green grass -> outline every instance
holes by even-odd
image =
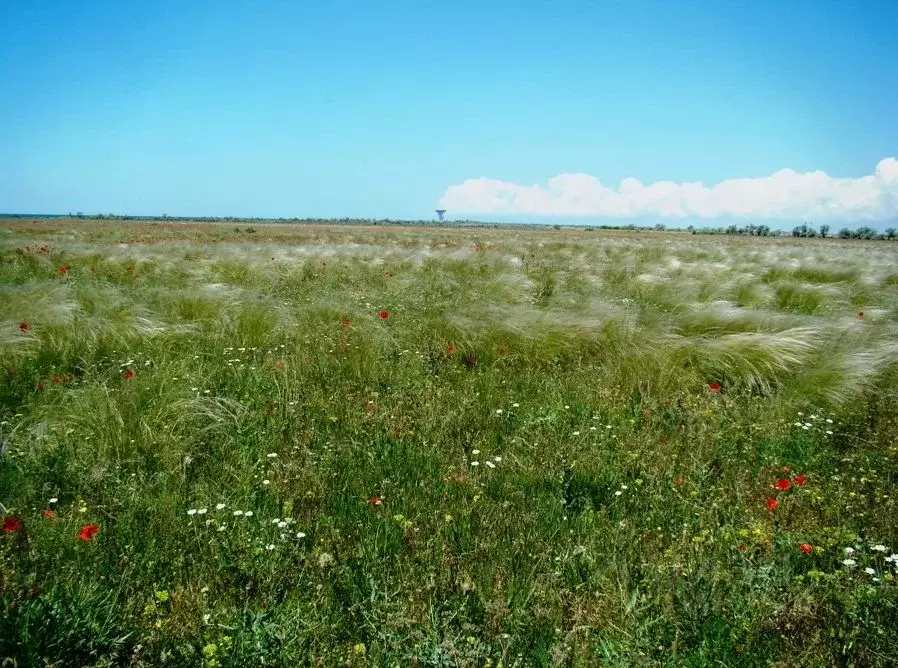
[[[18,529],[0,533],[0,659],[10,665],[323,665],[376,666],[893,665],[898,661],[896,564],[885,559],[898,549],[898,320],[894,245],[578,231],[257,225],[253,234],[228,225],[45,222],[7,222],[0,238],[0,439],[0,514],[21,520]],[[87,523],[100,526],[91,542],[77,537]],[[774,489],[778,477],[793,480],[790,490]]]

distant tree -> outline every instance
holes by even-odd
[[[864,226],[857,229],[854,234],[855,238],[868,240],[877,238],[879,235],[874,229]]]
[[[665,230],[665,225],[661,223],[657,223],[656,225],[655,223],[654,229],[657,231],[661,231]]]
[[[830,226],[827,224],[821,224],[819,229],[820,235],[823,238],[827,238],[828,235],[830,230]]]
[[[817,234],[815,230],[806,223],[801,224],[803,225],[793,228],[792,233],[792,237],[800,237],[804,238],[811,237],[815,237]]]
[[[852,231],[847,228],[841,228],[838,233],[838,237],[841,239],[848,239],[852,238]]]
[[[887,228],[884,233],[885,238],[891,240],[895,239],[896,235],[896,229],[894,228]]]

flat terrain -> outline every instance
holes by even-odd
[[[19,666],[281,666],[897,665],[898,654],[898,242],[777,239],[599,231],[0,220],[0,659]]]

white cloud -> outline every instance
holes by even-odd
[[[634,178],[624,178],[617,188],[606,186],[596,177],[585,174],[561,174],[549,179],[546,185],[524,185],[486,178],[472,179],[448,187],[438,204],[451,212],[624,218],[646,216],[713,219],[724,217],[794,220],[884,221],[898,218],[898,159],[890,157],[880,161],[873,174],[855,178],[835,178],[822,171],[799,173],[787,168],[765,177],[728,179],[709,187],[700,182],[684,182],[660,181],[647,185]]]

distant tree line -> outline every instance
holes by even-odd
[[[744,226],[739,226],[732,224],[725,227],[696,228],[690,225],[687,230],[694,234],[730,235],[753,236],[780,236],[784,234],[782,231],[773,230],[768,225],[757,225],[751,224]]]
[[[853,230],[848,228],[841,228],[837,234],[838,238],[843,239],[853,239],[872,240],[877,239],[894,240],[896,237],[896,229],[892,227],[886,229],[881,233],[867,226],[863,226]],[[830,237],[830,226],[825,224],[821,225],[818,230],[806,224],[793,228],[791,235],[792,237],[807,238],[820,237],[825,238]]]
[[[829,224],[823,224],[816,228],[805,223],[793,228],[791,233],[781,230],[773,230],[767,225],[755,225],[751,224],[744,226],[731,225],[726,227],[698,228],[691,226],[686,229],[694,234],[712,234],[758,236],[789,236],[799,238],[833,238]],[[886,229],[881,233],[867,226],[863,226],[853,230],[848,228],[841,228],[836,236],[841,239],[884,240],[896,240],[896,229],[892,227]]]

